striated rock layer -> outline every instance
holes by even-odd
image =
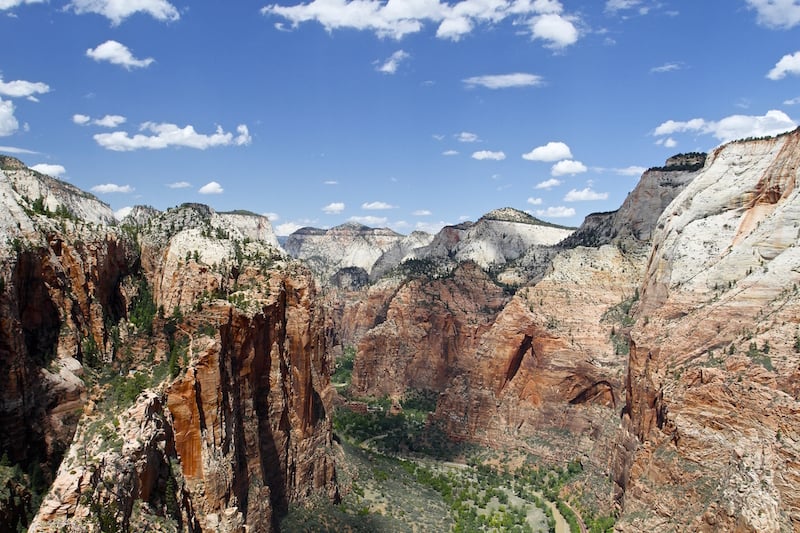
[[[785,531],[800,529],[800,433],[800,353],[800,270],[800,199],[797,184],[800,155],[800,130],[776,138],[728,143],[709,155],[705,168],[659,218],[633,329],[624,420],[628,435],[621,438],[615,473],[623,513],[622,530]]]

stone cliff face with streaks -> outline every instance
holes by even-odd
[[[266,218],[246,213],[217,213],[205,206],[189,204],[162,213],[143,207],[117,227],[109,207],[66,183],[33,172],[12,157],[0,159],[1,224],[7,239],[0,244],[0,374],[4,382],[0,414],[4,430],[0,436],[0,482],[12,497],[0,500],[0,530],[70,531],[133,530],[162,531],[271,531],[289,504],[316,494],[335,499],[337,495],[331,448],[331,402],[324,319],[310,271],[284,256]]]
[[[800,200],[797,185],[800,156],[800,130],[769,139],[733,142],[710,153],[704,171],[671,203],[658,222],[632,330],[626,405],[623,420],[629,433],[615,471],[626,530],[669,529],[704,531],[786,531],[800,528],[799,415],[800,365],[800,294],[797,289],[800,278]]]

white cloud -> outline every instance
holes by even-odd
[[[94,120],[93,124],[100,126],[111,128],[115,128],[126,122],[126,117],[118,115],[106,115],[100,119]]]
[[[534,186],[535,189],[540,189],[549,190],[562,184],[560,180],[553,178],[546,180],[539,183]]]
[[[167,184],[167,187],[173,189],[180,189],[192,187],[190,183],[186,181],[178,181],[180,182],[175,182]]]
[[[492,160],[497,161],[504,160],[507,156],[501,151],[495,151],[483,150],[474,152],[471,157],[477,160]]]
[[[322,183],[325,185],[331,186],[338,185],[338,181],[334,180],[327,180]]]
[[[72,118],[73,123],[80,125],[84,125],[88,124],[91,120],[91,117],[86,115],[80,114],[74,114]]]
[[[456,137],[459,142],[469,143],[478,142],[480,140],[477,134],[469,132],[464,131],[457,134]]]
[[[782,80],[787,74],[796,75],[800,75],[800,51],[793,54],[784,55],[777,63],[773,69],[767,74],[767,78],[773,80]]]
[[[659,66],[651,68],[650,71],[652,73],[663,73],[675,71],[683,69],[682,63],[676,62],[670,62]]]
[[[620,175],[627,176],[639,176],[647,170],[646,167],[638,166],[627,166],[629,167],[615,169],[615,172]]]
[[[0,98],[0,137],[4,136],[8,136],[14,133],[19,128],[19,123],[14,115],[15,107],[13,102]]]
[[[783,104],[786,105],[795,105],[800,104],[800,97],[794,97],[796,98],[789,99],[784,101]]]
[[[304,227],[304,225],[296,222],[286,222],[273,227],[276,235],[281,236],[287,236]]]
[[[561,218],[566,218],[574,216],[576,213],[575,209],[562,206],[551,206],[546,209],[542,210],[542,209],[536,211],[536,215],[540,217]]]
[[[29,167],[32,169],[43,174],[56,177],[59,177],[66,173],[66,170],[64,166],[55,164],[50,164],[42,163],[44,164],[39,164]]]
[[[114,213],[116,220],[120,221],[130,214],[132,212],[133,208],[134,207],[128,206],[124,207],[123,207],[116,211]]]
[[[8,82],[4,82],[0,76],[0,95],[12,97],[24,97],[38,101],[32,96],[36,94],[44,94],[49,92],[50,88],[47,84],[40,82],[32,82],[21,80],[16,80]],[[2,0],[0,0],[0,7],[2,4]]]
[[[11,154],[38,154],[38,152],[26,149],[16,147],[6,146],[0,146],[0,152]]]
[[[388,221],[387,217],[382,217],[367,215],[369,216],[353,216],[349,218],[349,220],[355,222],[368,226],[383,226],[387,225]]]
[[[8,10],[21,5],[26,4],[42,3],[45,0],[0,0],[0,10]]]
[[[322,211],[328,214],[338,214],[345,210],[345,204],[341,202],[333,202],[322,208]]]
[[[412,213],[412,215],[417,216],[428,216],[432,215],[432,211],[425,209],[420,209],[422,210],[417,210]]]
[[[606,11],[614,13],[621,10],[631,9],[637,6],[641,3],[641,0],[608,0],[605,7]]]
[[[551,175],[555,176],[570,175],[575,175],[581,173],[587,172],[588,168],[581,162],[572,160],[562,160],[553,165],[551,169]]]
[[[757,14],[757,22],[762,25],[770,28],[781,29],[788,29],[800,24],[800,2],[797,0],[746,0],[750,8],[756,10]]]
[[[278,213],[270,212],[266,212],[268,213],[263,213],[262,216],[266,217],[271,223],[280,220],[280,216]]]
[[[385,202],[375,201],[376,202],[363,203],[361,208],[365,210],[384,210],[393,209],[397,206],[394,206]]]
[[[572,189],[564,196],[564,201],[568,202],[585,201],[591,201],[604,200],[608,199],[608,193],[600,193],[593,190],[589,187],[580,190]]]
[[[218,126],[215,133],[210,135],[198,134],[190,124],[181,129],[176,124],[145,122],[140,126],[140,131],[148,131],[155,135],[136,134],[131,137],[127,132],[119,131],[94,135],[93,137],[100,146],[113,151],[131,151],[141,149],[163,149],[171,146],[186,147],[204,150],[211,147],[249,144],[251,140],[247,127],[243,125],[237,127],[238,136],[234,137],[232,133],[223,131],[222,127]]]
[[[90,189],[94,192],[102,194],[117,193],[132,193],[135,189],[129,185],[119,185],[111,183],[107,183],[94,186]]]
[[[569,146],[562,142],[548,142],[546,145],[537,147],[530,152],[522,155],[523,159],[534,161],[551,162],[568,159],[572,159],[572,154]]]
[[[543,198],[530,197],[527,199],[527,203],[531,205],[541,205],[543,202]]]
[[[213,194],[222,194],[224,191],[223,187],[216,181],[211,181],[201,187],[198,191],[198,193],[206,195]]]
[[[537,75],[526,73],[512,73],[508,74],[475,76],[461,80],[469,87],[473,87],[480,86],[491,89],[497,89],[523,87],[537,87],[543,85],[543,78]]]
[[[577,32],[570,19],[560,15],[564,8],[558,0],[462,0],[452,4],[441,0],[384,1],[380,0],[313,0],[293,6],[269,5],[261,9],[261,14],[281,17],[291,23],[293,29],[303,23],[315,21],[322,25],[328,32],[345,28],[373,32],[381,38],[388,37],[399,40],[407,35],[419,32],[428,24],[437,24],[436,37],[456,41],[483,25],[494,26],[509,18],[529,24],[534,38],[547,40],[554,47],[562,47],[577,40]]]
[[[446,135],[438,134],[433,134],[432,136],[435,140],[440,141],[444,140],[445,136]]]
[[[547,41],[544,47],[555,49],[564,48],[577,42],[579,37],[579,33],[572,21],[558,14],[551,13],[535,17],[531,22],[530,26],[533,39],[537,39]]]
[[[73,0],[68,6],[78,14],[93,13],[104,16],[110,20],[113,25],[118,25],[128,17],[136,13],[145,13],[160,21],[177,21],[180,17],[178,10],[170,3],[165,0]]]
[[[449,223],[444,221],[432,222],[422,221],[418,221],[415,225],[415,230],[424,232],[430,234],[435,234],[439,232],[444,226],[450,225]]]
[[[459,155],[459,152],[455,150],[447,150],[441,153],[444,156],[454,156]]]
[[[382,63],[377,66],[376,71],[387,74],[395,74],[401,62],[402,62],[410,57],[410,55],[402,49],[395,52],[387,59]]]
[[[135,68],[143,68],[147,67],[155,61],[153,58],[139,59],[135,58],[129,49],[125,45],[114,40],[109,40],[95,47],[94,49],[90,48],[86,50],[86,55],[98,62],[105,61],[122,66],[128,70]]]
[[[672,148],[676,147],[678,143],[671,137],[667,137],[669,138],[661,139],[657,140],[656,143],[658,145],[662,145],[667,148]]]
[[[671,120],[664,122],[655,129],[653,135],[658,136],[663,136],[681,132],[694,132],[711,135],[723,142],[749,137],[771,136],[791,130],[797,127],[797,123],[782,111],[778,110],[770,110],[764,116],[732,115],[717,121],[707,121],[701,118],[697,118],[683,122]]]

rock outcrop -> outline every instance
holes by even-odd
[[[728,143],[710,154],[704,168],[659,218],[633,329],[624,420],[629,435],[622,440],[615,473],[623,512],[622,530],[667,529],[701,531],[787,531],[800,529],[800,469],[800,434],[800,371],[800,322],[800,271],[800,199],[797,184],[800,161],[800,130],[776,138]]]
[[[110,528],[155,531],[271,531],[289,505],[316,493],[336,498],[335,470],[331,456],[331,397],[322,307],[318,305],[311,272],[285,257],[266,218],[247,213],[217,213],[205,206],[190,204],[161,213],[151,208],[138,208],[116,228],[110,208],[73,187],[25,168],[18,160],[1,159],[0,198],[4,207],[0,222],[8,238],[0,244],[0,374],[5,384],[0,393],[0,455],[19,468],[5,484],[19,496],[0,510],[0,531],[26,527],[44,489],[50,487],[30,529],[38,531],[104,531]]]

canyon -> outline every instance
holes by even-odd
[[[477,221],[446,227],[434,236],[353,225],[296,231],[282,248],[266,218],[247,212],[219,213],[201,204],[185,204],[163,212],[139,206],[122,222],[94,196],[31,170],[14,158],[0,157],[1,224],[7,239],[0,244],[0,375],[7,385],[1,391],[0,523],[8,529],[98,531],[111,522],[125,531],[274,531],[294,508],[334,505],[355,488],[333,426],[337,410],[367,411],[378,399],[397,417],[419,397],[432,399],[421,436],[441,435],[448,443],[501,452],[509,473],[527,461],[543,468],[570,467],[575,473],[554,495],[588,520],[613,513],[618,531],[787,531],[800,529],[800,291],[800,200],[797,189],[800,129],[774,137],[729,142],[706,154],[684,154],[646,172],[616,212],[590,214],[579,228],[558,227],[511,208],[492,210]],[[348,353],[352,356],[352,380],[337,391],[330,379]],[[457,448],[451,459],[463,463],[473,459]]]

